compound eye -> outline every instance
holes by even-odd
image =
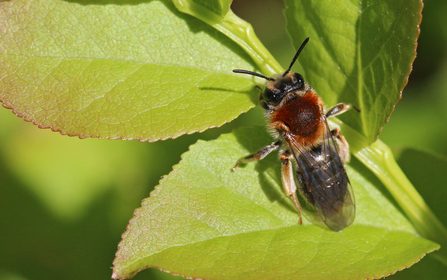
[[[295,74],[292,77],[292,83],[296,89],[300,89],[304,87],[304,80],[303,76],[297,73],[293,73]]]
[[[270,103],[274,103],[279,102],[282,98],[281,90],[280,90],[276,88],[266,88],[262,95],[263,99],[267,102]]]

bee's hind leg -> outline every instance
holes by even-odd
[[[281,175],[282,183],[285,193],[291,198],[295,205],[299,213],[299,224],[302,224],[302,209],[297,197],[296,193],[297,191],[297,187],[295,182],[293,169],[292,167],[292,163],[290,159],[291,154],[290,151],[285,151],[280,154],[280,159],[282,164]]]
[[[340,134],[340,130],[337,128],[331,131],[332,136],[336,141],[337,142],[339,155],[343,163],[348,163],[350,160],[350,150],[349,145],[345,138],[345,137]]]
[[[350,161],[350,154],[349,145],[344,137],[340,134],[340,130],[337,128],[331,131],[332,136],[336,141],[338,146],[339,152],[340,157],[344,164]],[[339,103],[327,111],[326,116],[328,118],[336,116],[344,113],[353,107],[349,104]],[[354,109],[359,110],[355,108],[354,106]]]
[[[280,147],[282,143],[280,140],[269,145],[264,147],[257,151],[253,154],[249,155],[238,160],[234,167],[232,168],[233,172],[240,164],[245,164],[249,162],[257,160],[261,160],[264,158],[273,151]]]

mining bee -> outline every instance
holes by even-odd
[[[280,148],[279,156],[282,165],[281,174],[282,183],[285,193],[291,198],[299,213],[299,223],[302,224],[302,209],[297,197],[297,185],[303,197],[313,205],[318,215],[329,228],[335,231],[340,231],[351,225],[355,217],[355,201],[353,191],[343,163],[350,161],[349,145],[338,129],[330,130],[327,119],[341,114],[350,109],[351,105],[339,103],[324,113],[324,105],[321,98],[304,80],[302,75],[290,71],[309,39],[308,37],[298,50],[287,70],[283,73],[274,77],[268,77],[255,72],[237,69],[232,72],[252,75],[267,80],[265,90],[260,94],[259,103],[265,110],[269,122],[268,127],[277,141],[262,148],[253,154],[240,159],[233,168],[233,172],[239,164],[262,159],[274,150]]]

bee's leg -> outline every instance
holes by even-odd
[[[351,109],[351,105],[346,104],[342,103],[339,103],[327,111],[326,116],[328,118],[336,116],[341,114],[344,113],[350,109]]]
[[[280,159],[282,163],[281,175],[282,183],[285,193],[291,198],[295,205],[299,213],[299,223],[302,224],[302,209],[296,194],[297,188],[295,181],[294,176],[292,165],[290,158],[291,154],[290,151],[285,151],[280,154]]]
[[[232,169],[233,171],[237,168],[239,164],[243,164],[247,163],[251,161],[260,160],[264,158],[273,151],[280,147],[282,143],[281,141],[276,142],[264,147],[257,151],[253,154],[249,155],[238,160],[234,167]]]
[[[337,128],[331,131],[332,136],[336,141],[338,145],[339,151],[339,155],[343,163],[348,163],[350,160],[350,150],[349,145],[345,138],[345,137],[340,134],[340,130]]]

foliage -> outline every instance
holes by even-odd
[[[306,211],[304,226],[296,226],[296,214],[281,190],[277,162],[272,156],[264,162],[246,166],[233,174],[228,170],[237,158],[253,151],[271,141],[263,128],[243,128],[209,142],[201,141],[191,147],[182,160],[136,212],[117,254],[114,277],[126,277],[149,265],[190,277],[221,278],[259,278],[261,271],[285,278],[327,278],[328,272],[336,279],[381,277],[410,266],[426,253],[437,248],[437,244],[420,237],[413,227],[424,236],[443,244],[445,238],[444,230],[409,183],[397,179],[397,186],[411,195],[404,198],[394,197],[399,207],[388,197],[381,184],[362,164],[370,167],[388,188],[387,176],[377,165],[394,174],[400,172],[396,165],[392,167],[374,158],[374,151],[386,151],[380,142],[370,149],[365,147],[374,141],[391,114],[405,84],[412,63],[420,18],[421,2],[415,1],[389,4],[372,1],[345,4],[312,2],[302,5],[297,1],[286,1],[289,33],[295,45],[299,45],[306,34],[312,40],[300,59],[305,79],[321,94],[329,106],[342,101],[361,107],[361,113],[351,112],[344,117],[342,128],[360,161],[355,159],[347,168],[356,193],[358,215],[355,224],[341,233],[329,232],[310,211]],[[229,122],[255,105],[257,93],[253,79],[230,74],[231,68],[260,69],[266,76],[281,71],[281,67],[259,42],[248,24],[236,17],[228,8],[229,1],[175,1],[176,7],[168,1],[77,2],[20,0],[1,4],[1,19],[4,27],[0,100],[18,115],[42,127],[70,135],[115,139],[138,139],[142,141],[154,141],[202,131]],[[88,199],[54,196],[53,191],[70,179],[65,176],[54,183],[36,173],[25,181],[36,189],[48,189],[40,197],[53,203],[54,209],[61,208],[72,198],[79,203],[87,204],[102,193],[100,185],[117,184],[121,194],[131,181],[139,186],[135,198],[145,184],[143,170],[156,169],[167,153],[177,155],[199,136],[186,137],[154,144],[149,153],[159,159],[148,166],[137,151],[130,154],[146,168],[123,168],[118,160],[101,174],[110,180],[89,182],[96,191]],[[4,158],[19,167],[33,151],[14,149]],[[226,127],[200,137],[208,139],[230,129]],[[75,214],[56,214],[61,217],[75,220],[82,215],[82,211]],[[422,220],[413,209],[421,209],[424,216],[434,220]],[[176,156],[171,156],[165,166],[176,162]],[[179,13],[175,7],[200,19]],[[122,217],[117,208],[112,218]],[[126,178],[120,182],[116,169]],[[238,43],[251,58],[227,37]],[[412,225],[399,211],[400,206]]]

